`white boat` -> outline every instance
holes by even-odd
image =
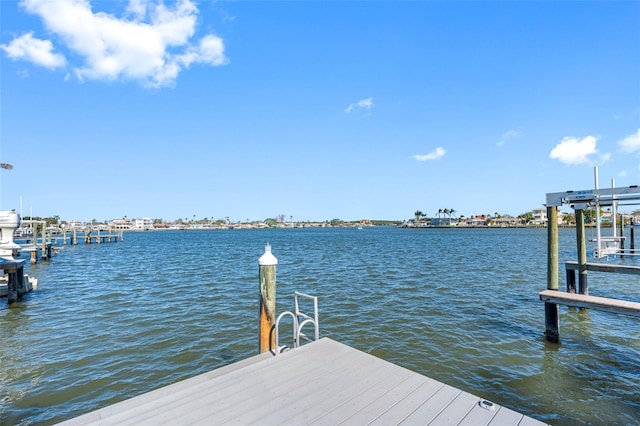
[[[20,255],[21,246],[14,242],[13,237],[15,230],[20,227],[21,221],[20,215],[13,210],[9,211],[0,211],[0,257],[8,258],[12,259]]]

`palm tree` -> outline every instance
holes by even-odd
[[[420,220],[424,215],[424,213],[422,211],[418,210],[414,213],[416,221],[417,222],[421,221]]]
[[[438,211],[438,216],[440,219],[441,214],[443,213],[443,209],[440,208]]]
[[[446,208],[442,210],[442,213],[447,216],[449,216],[449,220],[447,224],[450,225],[450,210],[447,208]]]
[[[456,210],[452,208],[453,209],[449,209],[449,212],[450,216],[454,215],[456,212]]]

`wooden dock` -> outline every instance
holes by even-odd
[[[566,261],[565,265],[567,280],[567,291],[563,292],[553,289],[546,290],[539,293],[540,300],[546,303],[551,303],[557,305],[565,305],[573,307],[595,309],[614,313],[618,313],[640,317],[640,303],[618,299],[593,296],[583,293],[576,293],[576,271],[580,271],[581,265],[577,261]],[[598,272],[640,275],[640,267],[629,265],[622,265],[586,262],[582,267],[585,271],[594,271]],[[582,291],[586,290],[583,285]]]
[[[547,303],[559,304],[574,307],[595,309],[615,313],[630,315],[640,317],[640,303],[636,302],[610,298],[600,297],[575,293],[562,292],[557,290],[546,290],[539,293],[540,300]]]
[[[640,275],[640,266],[624,265],[611,264],[597,263],[588,262],[585,264],[586,270],[591,271],[604,272],[625,274],[636,275]],[[579,270],[580,266],[577,261],[566,261],[565,266],[566,270],[570,270],[574,271]]]
[[[267,352],[159,389],[61,423],[65,425],[138,425],[144,424],[215,425],[231,424],[292,425],[376,424],[383,425],[409,424],[446,425],[515,425],[524,426],[545,424],[514,411],[370,355],[327,338],[322,339],[276,356]]]
[[[37,281],[24,273],[24,268],[25,260],[19,259],[15,259],[11,260],[3,258],[0,258],[0,270],[2,270],[2,274],[0,276],[0,297],[7,297],[8,304],[15,302],[25,294],[37,287]]]

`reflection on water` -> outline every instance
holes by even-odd
[[[640,326],[636,318],[561,307],[561,345],[552,345],[544,340],[544,308],[536,293],[546,287],[546,229],[442,229],[350,228],[340,229],[241,230],[126,233],[124,243],[66,247],[53,261],[32,266],[30,271],[39,278],[40,289],[8,309],[0,300],[0,424],[47,424],[57,422],[250,356],[257,352],[258,259],[268,241],[278,259],[278,312],[292,308],[294,290],[319,296],[321,334],[552,424],[637,424],[640,420]],[[590,273],[589,285],[591,294],[640,300],[637,277]],[[560,260],[576,260],[574,230],[560,229]],[[626,264],[637,264],[637,259],[625,259]]]

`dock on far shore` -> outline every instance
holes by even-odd
[[[403,424],[460,425],[514,425],[524,426],[545,424],[512,410],[337,342],[328,338],[321,339],[275,356],[268,352],[252,357],[80,416],[60,423],[66,425],[204,424],[209,425],[223,424],[300,425],[370,424],[389,425]]]

